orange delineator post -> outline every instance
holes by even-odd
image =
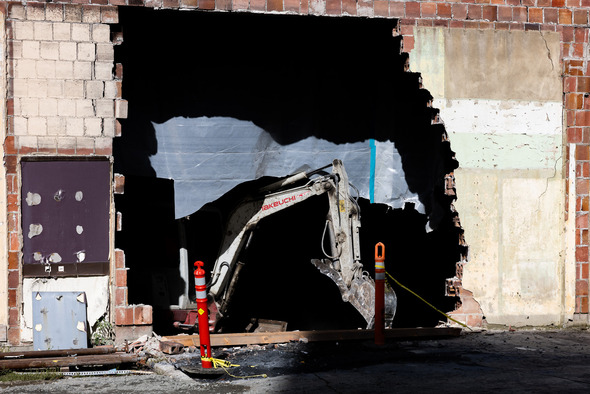
[[[384,293],[385,287],[385,267],[384,263],[385,259],[384,244],[380,242],[375,245],[375,326],[374,330],[375,334],[375,344],[380,345],[385,345],[385,323],[384,319],[385,311],[384,305],[385,301],[385,297]]]
[[[212,368],[213,364],[211,360],[211,350],[208,313],[207,293],[206,288],[205,270],[201,268],[205,265],[202,261],[198,261],[193,264],[196,268],[194,272],[198,321],[200,347],[202,368]]]

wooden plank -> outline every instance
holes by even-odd
[[[323,331],[295,331],[279,332],[257,333],[239,333],[211,334],[211,347],[232,346],[236,346],[260,344],[283,343],[293,341],[306,340],[311,342],[318,341],[366,340],[374,338],[374,330],[327,330]],[[385,337],[391,339],[441,338],[459,336],[461,332],[461,328],[397,328],[385,330]],[[199,346],[199,335],[179,335],[161,338],[164,340],[177,342],[187,346]]]
[[[40,368],[62,367],[81,366],[110,365],[115,365],[123,363],[133,363],[139,361],[139,356],[133,354],[117,353],[102,355],[91,355],[64,357],[31,358],[11,360],[10,359],[0,360],[0,370],[5,369],[17,369]]]
[[[39,358],[46,357],[56,357],[78,355],[93,355],[115,353],[116,349],[112,346],[106,346],[102,347],[77,349],[46,350],[32,351],[17,351],[0,353],[0,360],[5,359]]]

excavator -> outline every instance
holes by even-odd
[[[323,257],[318,259],[312,259],[311,263],[322,273],[334,281],[344,301],[350,303],[362,316],[367,324],[367,328],[373,328],[375,315],[375,282],[361,264],[359,233],[361,225],[357,189],[349,183],[348,177],[341,160],[336,159],[330,164],[315,170],[301,171],[260,188],[242,199],[235,207],[229,215],[219,253],[212,270],[210,280],[207,286],[209,310],[209,329],[213,332],[217,331],[219,321],[226,317],[242,270],[245,264],[241,257],[248,248],[257,225],[263,219],[301,203],[315,196],[327,196],[329,207],[321,241]],[[392,288],[386,285],[385,300],[385,317],[386,327],[391,327],[397,304],[397,298]],[[188,315],[183,323],[177,322],[176,327],[186,329],[195,328],[197,319],[194,313]],[[349,193],[351,188],[356,190],[356,198]],[[324,171],[331,166],[331,173]]]

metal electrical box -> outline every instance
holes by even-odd
[[[33,334],[34,350],[50,350],[87,348],[88,336],[86,308],[86,296],[84,292],[36,292],[32,293],[33,319]]]

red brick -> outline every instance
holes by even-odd
[[[421,16],[427,18],[435,17],[436,15],[436,3],[430,2],[422,2],[421,4],[420,2],[421,8]]]
[[[512,21],[512,7],[500,6],[498,8],[498,21]]]
[[[389,15],[389,2],[385,0],[375,0],[373,4],[374,12],[374,16],[388,17]]]
[[[9,247],[10,247],[9,251],[20,251],[21,247],[20,238],[18,233],[14,232],[9,234]]]
[[[588,246],[582,246],[580,247],[576,247],[576,254],[575,252],[576,258],[576,262],[588,262],[588,256],[589,258],[588,251]]]
[[[482,19],[492,22],[496,21],[498,17],[498,13],[497,6],[492,6],[484,5],[482,9]]]
[[[584,55],[585,50],[584,49],[585,44],[583,43],[574,43],[569,45],[571,45],[571,56],[577,58],[582,58]]]
[[[588,230],[582,229],[581,232],[581,244],[584,245],[588,245],[588,239],[589,241],[588,234]]]
[[[128,303],[127,293],[128,289],[127,287],[117,287],[115,290],[115,305],[118,306],[126,306]]]
[[[18,326],[19,324],[19,312],[18,308],[10,308],[9,311],[9,320],[8,322],[9,326]]]
[[[588,11],[586,10],[574,10],[573,18],[574,22],[574,24],[579,25],[587,25],[588,23]]]
[[[576,111],[576,126],[590,126],[590,111],[584,110],[579,110],[581,111]]]
[[[566,0],[566,6],[572,8],[576,8],[580,7],[581,1],[582,0]]]
[[[483,7],[480,5],[471,5],[471,4],[467,6],[467,18],[471,20],[478,20],[482,19],[482,13]]]
[[[18,289],[20,284],[20,274],[18,270],[9,270],[8,275],[8,288],[11,289]]]
[[[569,93],[565,94],[565,105],[566,109],[582,109],[583,105],[583,94],[575,93]],[[579,132],[580,141],[577,142],[581,142],[581,129],[579,130],[575,129]],[[569,132],[568,135],[569,137]]]
[[[20,327],[16,326],[18,327],[9,327],[7,331],[7,337],[8,343],[13,344],[11,345],[16,345],[20,344]]]
[[[301,0],[300,3],[300,11],[299,13],[303,15],[307,15],[309,12],[309,0]]]
[[[554,8],[547,8],[543,10],[544,14],[544,23],[558,23],[558,10]]]
[[[528,18],[527,8],[525,7],[513,7],[513,21],[522,22],[527,22]]]
[[[559,9],[559,23],[561,24],[568,25],[572,23],[572,11],[568,9]]]
[[[127,270],[125,269],[116,269],[115,272],[115,283],[117,287],[126,287],[127,285]]]
[[[118,14],[118,10],[117,7],[116,7],[107,6],[99,8],[101,9],[101,20],[103,23],[110,24],[114,24],[119,22]]]
[[[449,27],[449,23],[450,21],[446,19],[434,19],[433,22],[433,26],[438,27],[443,27],[447,28]]]
[[[565,4],[565,0],[551,0],[551,6],[554,7],[558,7],[556,8],[563,7]]]
[[[410,52],[414,47],[414,45],[415,41],[413,36],[407,36],[403,38],[403,48],[405,52]]]
[[[463,4],[452,4],[452,8],[453,18],[457,20],[461,20],[466,19],[467,15],[467,5]]]
[[[550,7],[551,5],[552,0],[537,0],[537,6],[540,7]]]
[[[233,10],[248,10],[249,6],[249,0],[233,0],[232,7]],[[299,3],[297,0],[297,9],[293,11],[298,11],[299,9]],[[290,3],[295,3],[291,0],[289,0]]]
[[[134,308],[133,306],[129,306],[125,308],[125,315],[124,324],[127,325],[133,325],[134,323]]]
[[[281,0],[267,0],[267,11],[283,11],[283,1]],[[326,3],[326,9],[328,9],[330,3],[338,3],[339,5],[340,1],[338,0],[327,0]]]
[[[567,142],[570,143],[581,143],[583,134],[582,128],[576,127],[569,127],[571,128],[567,128]]]
[[[126,325],[126,307],[116,307],[115,310],[115,324],[120,326],[121,325]]]
[[[583,229],[588,229],[588,214],[580,214],[576,216],[576,228]]]
[[[357,11],[356,2],[355,0],[342,0],[341,3],[341,12],[344,16],[344,14],[349,15],[357,15]],[[297,3],[299,3],[298,0]]]
[[[529,15],[529,19],[528,17],[529,22],[534,23],[543,23],[543,9],[541,8],[534,8],[532,7],[528,9]]]
[[[578,43],[586,43],[588,36],[588,30],[589,29],[576,27],[575,29],[574,27],[574,41]]]
[[[115,268],[117,269],[121,269],[125,268],[125,254],[123,250],[119,249],[115,249],[114,253],[115,255]]]
[[[579,313],[587,314],[589,312],[588,303],[588,296],[581,296],[576,298],[576,312]]]
[[[571,26],[563,26],[561,31],[562,37],[562,42],[574,42],[575,27]]]
[[[586,77],[578,77],[580,78],[572,77],[564,77],[563,79],[564,91],[565,93],[572,92],[585,92],[582,90],[578,90],[577,87],[577,81],[580,80],[584,79]]]
[[[395,17],[404,17],[405,15],[405,4],[406,3],[402,2],[391,1],[389,4],[390,14],[390,16]]]
[[[216,9],[219,10],[229,11],[233,10],[232,0],[217,0],[216,3]]]
[[[576,283],[576,295],[579,296],[587,296],[588,294],[588,280],[577,280]]]
[[[564,60],[564,64],[565,72],[566,75],[575,76],[583,76],[584,69],[583,71],[583,69],[584,65],[582,60]]]
[[[342,2],[339,0],[326,0],[326,14],[331,15],[340,15],[342,12]],[[279,2],[276,0],[267,0],[267,6],[268,8],[269,4],[270,1],[274,1]],[[269,11],[271,11],[270,9],[269,7]]]
[[[588,280],[589,278],[589,268],[590,264],[586,263],[581,263],[580,265],[579,263],[580,269],[580,279],[583,279]]]
[[[15,289],[11,289],[9,290],[8,291],[8,307],[11,308],[17,308],[18,302],[17,294],[17,290]]]
[[[451,4],[445,3],[437,3],[437,15],[442,18],[451,18],[452,16],[452,8]]]
[[[125,176],[121,174],[114,174],[114,179],[113,192],[116,194],[124,194],[125,180]]]
[[[17,270],[20,268],[19,265],[19,253],[17,252],[9,252],[8,255],[8,269],[11,270]]]
[[[178,0],[163,0],[162,3],[164,8],[179,8],[179,5],[180,1]]]
[[[153,322],[153,309],[151,305],[145,305],[143,306],[142,315],[143,313],[142,319],[145,325],[146,324],[152,324]]]
[[[410,18],[418,18],[421,16],[420,11],[420,2],[410,1],[406,3],[406,16]]]
[[[261,11],[265,11],[266,5],[266,0],[250,0],[250,10]]]

